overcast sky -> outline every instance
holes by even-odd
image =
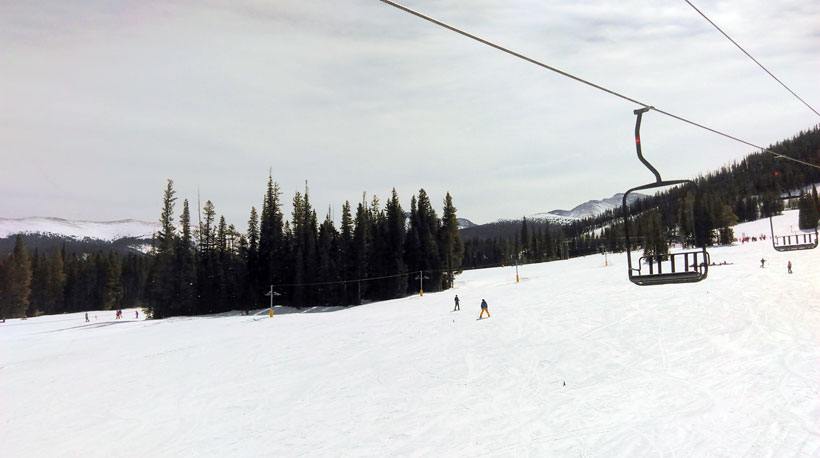
[[[460,216],[483,222],[572,206],[586,200],[606,197],[652,179],[635,157],[632,137],[634,106],[458,36],[374,0],[292,0],[209,2],[93,1],[0,1],[0,217],[51,216],[87,220],[158,219],[163,180],[173,178],[181,198],[196,200],[196,187],[232,222],[244,229],[251,204],[260,207],[269,166],[288,203],[308,179],[313,203],[322,215],[331,204],[337,217],[343,200],[359,201],[363,191],[385,197],[395,186],[409,208],[409,195],[425,187],[439,209],[446,190],[453,194]],[[405,0],[409,6],[654,105],[765,145],[817,124],[820,119],[767,76],[682,1]],[[811,104],[820,105],[820,1],[698,0],[698,6]],[[683,178],[709,171],[751,152],[748,148],[650,112],[643,126],[644,151],[666,178]]]

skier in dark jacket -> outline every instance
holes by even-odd
[[[789,274],[792,274],[792,264],[790,260],[789,260],[787,264],[787,270]]]
[[[482,319],[485,312],[486,312],[488,319],[490,316],[490,314],[488,310],[488,305],[486,301],[487,300],[482,299],[481,304],[481,310],[480,314],[479,319]]]
[[[453,311],[460,311],[459,299],[457,295],[456,295],[454,299],[454,307]]]

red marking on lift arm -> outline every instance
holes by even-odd
[[[636,144],[640,144],[640,137],[638,136],[636,136],[635,139]]]

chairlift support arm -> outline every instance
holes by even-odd
[[[635,143],[638,159],[654,174],[657,184],[663,181],[657,169],[645,159],[642,153],[640,134],[640,130],[642,119],[642,115],[651,109],[651,107],[646,107],[634,110],[633,112],[637,117],[635,127]]]

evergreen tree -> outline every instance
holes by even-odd
[[[304,200],[305,221],[303,231],[304,242],[303,261],[305,277],[306,282],[310,283],[314,283],[317,277],[318,263],[317,244],[318,246],[318,224],[316,211],[311,207],[308,190],[306,185]],[[312,304],[319,300],[316,289],[311,287],[306,290],[306,297],[308,304]]]
[[[64,293],[66,277],[64,270],[63,254],[59,251],[54,251],[51,255],[47,256],[48,282],[46,287],[47,291],[45,298],[44,310],[48,313],[58,313],[62,311],[64,307]]]
[[[354,279],[356,274],[355,269],[353,242],[353,237],[354,229],[350,203],[347,200],[342,207],[342,214],[339,238],[339,265],[341,279],[346,281],[343,285],[342,299],[343,303],[348,304],[355,302],[355,298],[352,298],[349,280]]]
[[[388,267],[390,257],[388,253],[388,231],[385,213],[381,210],[379,198],[374,195],[367,213],[369,228],[367,241],[368,251],[367,269],[369,277],[383,277],[397,272],[389,272]],[[369,299],[380,300],[392,297],[389,285],[393,284],[393,277],[369,282],[367,290]]]
[[[819,216],[818,213],[818,209],[813,197],[810,195],[807,196],[801,197],[799,201],[799,228],[802,230],[813,230],[817,228]]]
[[[640,220],[643,227],[642,233],[645,241],[644,248],[644,256],[649,257],[655,257],[659,256],[664,259],[668,252],[668,243],[666,239],[660,211],[657,209],[651,209],[643,215]]]
[[[520,261],[527,262],[529,255],[527,248],[528,248],[530,239],[528,227],[526,217],[522,217],[522,221],[520,239],[520,251],[514,254],[514,257]]]
[[[300,285],[307,282],[304,262],[306,249],[305,244],[306,240],[305,233],[306,232],[305,223],[307,218],[305,209],[304,198],[300,192],[296,192],[293,199],[292,222],[292,250],[294,258],[293,271],[293,284],[298,285],[293,287],[292,298],[292,304],[297,307],[301,307],[306,302],[305,293],[305,287]]]
[[[684,197],[679,210],[678,222],[679,230],[679,238],[683,246],[687,247],[691,246],[695,239],[695,227],[693,219],[694,213],[695,195],[691,192],[687,192]]]
[[[229,237],[229,231],[224,216],[220,216],[219,223],[217,227],[216,244],[216,254],[214,270],[216,281],[215,288],[216,286],[215,307],[214,312],[222,312],[229,309],[229,300],[230,296],[229,287],[230,268]]]
[[[418,195],[416,221],[411,221],[411,225],[415,225],[420,247],[419,269],[425,273],[429,274],[430,280],[425,282],[425,290],[434,291],[438,291],[442,289],[442,274],[441,270],[442,264],[437,240],[439,231],[440,222],[435,212],[425,191],[420,189]]]
[[[386,275],[394,275],[405,272],[407,268],[404,261],[404,254],[406,234],[406,216],[401,206],[397,192],[394,187],[386,206],[385,237],[385,249],[384,256]],[[407,276],[386,278],[386,287],[385,296],[389,298],[402,297],[407,291]]]
[[[218,310],[219,279],[218,266],[218,254],[216,242],[217,236],[217,230],[215,226],[216,211],[213,203],[209,199],[203,207],[204,219],[198,231],[198,248],[196,274],[197,272],[198,313],[213,313]]]
[[[456,210],[453,204],[451,196],[448,191],[445,198],[440,233],[439,242],[444,260],[444,264],[447,271],[447,275],[444,279],[444,288],[452,288],[454,280],[454,273],[460,271],[461,264],[463,256],[463,245],[460,238]],[[524,229],[522,229],[522,235],[526,235],[529,240],[529,235],[523,233]]]
[[[135,307],[145,305],[145,292],[151,259],[140,254],[130,253],[122,261],[122,285],[123,297],[122,302],[124,307]],[[66,269],[65,286],[66,295],[67,297],[70,283],[67,265]],[[65,311],[71,311],[66,305]]]
[[[168,179],[163,195],[163,203],[160,218],[160,231],[155,235],[154,252],[154,263],[152,267],[151,288],[151,301],[147,311],[151,316],[158,317],[170,316],[174,312],[173,308],[177,301],[176,293],[177,287],[174,272],[174,264],[176,240],[175,227],[173,223],[173,215],[176,198],[172,180]],[[98,274],[97,284],[101,284],[100,277],[104,277],[106,273]],[[99,304],[108,303],[100,297],[95,302]],[[101,270],[105,272],[105,267]]]
[[[196,287],[196,264],[191,227],[189,204],[186,198],[183,202],[183,210],[180,217],[181,231],[181,237],[177,240],[176,251],[176,265],[178,306],[174,310],[180,314],[197,314]]]
[[[719,234],[719,243],[723,245],[730,245],[734,240],[734,234],[732,226],[736,225],[738,221],[738,217],[734,213],[729,205],[725,204],[720,205],[719,215],[717,219],[717,223]]]
[[[283,218],[280,199],[281,195],[279,186],[269,174],[266,191],[264,198],[260,223],[259,246],[259,280],[261,285],[284,283],[288,267],[285,249],[283,226]]]
[[[226,289],[223,311],[235,310],[238,304],[242,309],[246,309],[247,273],[246,265],[247,261],[247,241],[243,235],[238,232],[233,224],[229,224],[226,231],[226,250],[223,265]]]
[[[32,267],[30,255],[26,249],[22,235],[17,234],[13,253],[3,264],[0,274],[0,280],[4,280],[0,286],[0,318],[19,317],[24,316],[30,303],[31,293]]]
[[[49,313],[45,305],[47,301],[48,285],[49,280],[48,277],[49,271],[45,256],[36,249],[31,257],[32,266],[31,297],[27,312],[27,316],[37,316],[38,312],[45,313]]]
[[[421,249],[421,244],[419,238],[419,230],[418,213],[416,196],[414,194],[411,198],[409,221],[410,219],[410,224],[405,237],[405,262],[408,272],[415,273],[421,270],[421,260],[422,256]],[[408,279],[407,291],[416,292],[418,283],[412,274]]]
[[[247,315],[251,308],[256,308],[256,302],[254,298],[256,293],[250,286],[250,271],[248,270],[249,246],[248,240],[245,236],[240,234],[238,240],[238,246],[235,264],[236,273],[234,279],[233,291],[236,296],[234,303],[240,306],[239,308]]]
[[[255,207],[252,207],[248,223],[247,240],[248,244],[247,249],[246,262],[246,266],[248,278],[249,296],[249,302],[246,306],[255,307],[261,302],[262,298],[261,272],[259,261],[259,236],[258,215]]]
[[[368,273],[368,253],[369,249],[368,244],[370,229],[368,214],[363,203],[360,203],[357,208],[355,219],[355,225],[353,233],[352,252],[354,264],[354,278],[361,280],[366,278]],[[361,304],[363,296],[366,291],[366,284],[359,280],[353,293],[354,304]]]
[[[766,218],[780,214],[783,210],[783,203],[779,196],[780,192],[775,190],[764,193],[762,204],[762,217]]]
[[[66,281],[64,297],[65,309],[69,311],[77,310],[77,311],[81,310],[78,305],[81,301],[80,295],[81,293],[81,289],[79,285],[80,273],[79,263],[76,254],[72,254],[66,258],[66,266],[65,270],[66,274]]]
[[[103,288],[102,293],[101,308],[105,310],[114,310],[123,308],[121,303],[122,301],[122,278],[121,280],[122,271],[119,258],[113,251],[106,256],[100,256],[99,260],[104,269],[104,277],[100,283]]]
[[[693,207],[694,218],[695,242],[697,246],[711,246],[714,238],[713,231],[714,227],[709,210],[708,197],[702,189],[695,192],[694,209]]]
[[[316,215],[311,206],[307,186],[304,194],[297,192],[293,199],[292,230],[293,241],[292,245],[293,267],[293,283],[297,285],[293,287],[292,305],[299,307],[303,306],[315,300],[316,290],[309,286],[300,286],[305,283],[312,283],[316,277],[316,265],[317,261],[316,250],[317,226]]]
[[[339,235],[328,212],[323,224],[319,227],[318,244],[318,255],[319,257],[316,281],[322,283],[327,283],[317,287],[317,302],[324,305],[338,305],[341,301],[339,285],[331,283],[340,281],[338,264],[339,262],[339,248],[338,239]]]

